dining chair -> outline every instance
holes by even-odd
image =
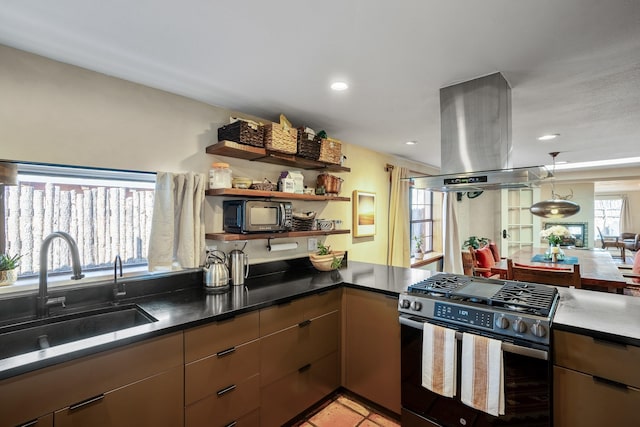
[[[538,283],[560,286],[572,286],[576,288],[581,288],[580,266],[577,264],[565,266],[552,267],[548,266],[537,266],[514,263],[512,259],[507,259],[507,280],[511,280]]]
[[[621,253],[622,262],[626,262],[625,255],[625,244],[619,240],[616,236],[615,241],[609,240],[605,240],[600,228],[596,226],[600,238],[602,249],[606,249],[610,247],[620,249]]]
[[[493,252],[490,247],[487,245],[477,250],[470,246],[469,248],[469,252],[471,256],[472,274],[474,276],[479,276],[491,278],[500,278],[500,274],[492,273],[491,269],[496,263]]]

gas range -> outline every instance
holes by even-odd
[[[501,280],[442,273],[409,286],[408,291],[400,295],[398,304],[401,315],[429,319],[455,329],[466,330],[503,340],[530,342],[549,346],[549,330],[558,299],[558,292],[555,287],[541,284]]]

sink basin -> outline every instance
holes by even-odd
[[[0,328],[0,359],[6,358],[25,353],[59,345],[91,337],[157,321],[156,319],[134,304],[125,305],[100,309],[36,320]]]

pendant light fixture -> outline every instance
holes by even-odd
[[[530,212],[534,215],[546,218],[565,218],[577,214],[580,210],[580,206],[576,203],[566,200],[573,195],[562,197],[555,193],[554,181],[555,179],[555,160],[559,152],[552,152],[549,153],[553,160],[552,175],[552,179],[551,183],[552,187],[551,200],[546,200],[533,204],[530,208]]]

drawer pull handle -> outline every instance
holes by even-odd
[[[627,348],[627,345],[623,343],[616,342],[598,338],[593,338],[594,342],[599,344],[612,346],[615,347],[620,347]]]
[[[305,320],[299,323],[298,326],[302,328],[303,327],[307,326],[312,323],[310,319],[306,319],[308,320]]]
[[[616,388],[625,390],[629,390],[630,387],[625,384],[615,381],[600,377],[597,376],[593,376],[594,381],[600,383]]]
[[[216,354],[217,357],[222,357],[230,354],[235,352],[236,351],[236,347],[232,347],[221,351],[217,353]]]
[[[298,372],[301,373],[309,369],[310,369],[311,365],[310,363],[307,364],[298,369]]]
[[[27,422],[19,425],[15,427],[30,427],[34,426],[38,423],[38,419],[34,419],[32,420]]]
[[[235,427],[237,424],[237,422],[235,421],[231,422],[230,423],[225,425],[224,427]]]
[[[101,395],[94,396],[80,402],[73,404],[69,406],[69,411],[73,411],[79,409],[83,407],[102,400],[104,398],[104,394],[99,394]]]
[[[233,391],[236,387],[236,385],[234,384],[232,385],[231,385],[218,391],[217,392],[218,397],[220,397],[229,392]]]

